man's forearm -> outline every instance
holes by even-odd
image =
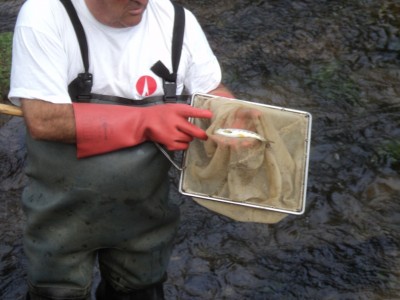
[[[207,93],[210,94],[217,96],[229,98],[235,98],[234,94],[226,87],[221,83],[217,88]]]
[[[70,143],[75,143],[76,139],[75,128],[74,114],[72,105],[68,104],[54,104],[46,101],[23,99],[21,101],[25,122],[29,132],[34,139]]]

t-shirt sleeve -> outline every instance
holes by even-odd
[[[184,44],[188,49],[190,59],[184,80],[184,84],[189,93],[196,93],[194,92],[206,93],[216,88],[221,81],[221,69],[219,63],[210,46],[205,34],[197,20],[191,12],[186,11],[186,24]]]
[[[38,99],[55,103],[71,103],[68,93],[67,82],[67,60],[61,41],[57,36],[54,30],[45,23],[31,17],[32,9],[29,5],[22,8],[14,33],[13,42],[13,51],[9,98],[14,104],[19,105],[21,98],[34,99]]]

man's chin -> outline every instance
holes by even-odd
[[[142,14],[138,14],[140,15],[129,15],[122,20],[121,23],[122,27],[132,27],[137,25],[141,22],[142,18]]]

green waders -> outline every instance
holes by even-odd
[[[173,241],[179,221],[179,211],[176,205],[171,204],[168,199],[168,170],[171,164],[152,143],[144,143],[135,147],[80,160],[76,159],[75,145],[37,141],[27,135],[28,162],[26,171],[30,181],[23,194],[23,205],[27,218],[27,224],[24,237],[24,244],[28,262],[28,275],[30,295],[31,300],[41,299],[90,299],[93,266],[97,255],[103,280],[119,293],[127,293],[159,284],[165,277]]]

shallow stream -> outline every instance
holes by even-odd
[[[307,111],[313,115],[313,123],[306,212],[300,216],[290,216],[275,225],[239,223],[213,213],[195,204],[190,198],[179,196],[176,188],[178,180],[176,172],[171,172],[172,191],[182,206],[182,222],[169,269],[169,278],[165,287],[167,299],[251,299],[400,299],[400,23],[400,2],[396,0],[256,0],[224,0],[215,2],[210,0],[181,0],[183,4],[197,15],[223,68],[225,83],[236,93],[237,98]],[[20,209],[19,198],[26,181],[23,172],[25,153],[22,121],[15,116],[0,128],[0,300],[22,299],[26,289],[24,265],[25,261],[21,241],[24,218]],[[12,30],[15,19],[15,9],[21,1],[0,1],[0,31]],[[95,283],[99,275],[95,272]]]

